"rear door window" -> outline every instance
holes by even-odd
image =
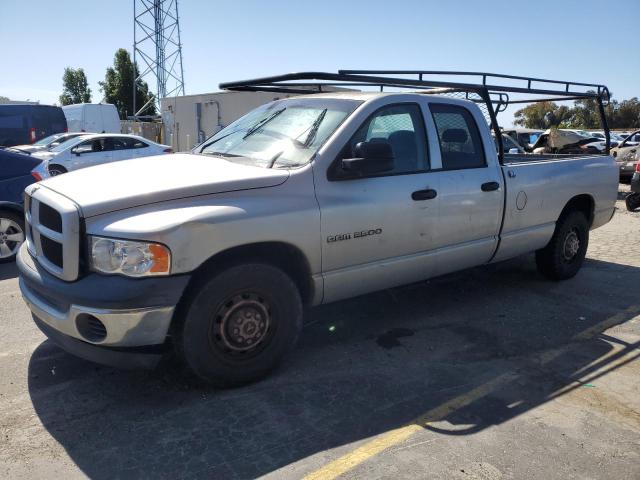
[[[454,105],[433,103],[429,106],[436,127],[441,153],[443,170],[449,170],[486,167],[486,162],[484,150],[479,130],[475,121],[469,110],[463,107]]]
[[[61,108],[57,107],[52,107],[47,109],[49,118],[50,128],[52,134],[65,132],[67,130],[67,126],[66,119],[63,112]]]
[[[148,147],[148,144],[137,139],[133,138],[125,137],[120,138],[124,145],[124,148],[129,149],[138,149]]]

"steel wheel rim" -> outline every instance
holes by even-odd
[[[24,241],[25,237],[22,227],[16,222],[10,219],[0,217],[0,259],[8,258],[16,254],[21,245]]]
[[[233,295],[221,303],[214,315],[210,336],[211,342],[229,356],[243,358],[251,356],[261,350],[268,342],[273,333],[273,321],[270,303],[264,297],[254,292],[245,292]]]
[[[563,243],[563,247],[562,252],[564,260],[568,262],[572,261],[577,255],[580,249],[580,240],[577,229],[573,228],[567,235]]]

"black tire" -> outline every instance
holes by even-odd
[[[15,261],[17,251],[24,240],[25,233],[24,219],[22,215],[10,210],[0,210],[0,263],[7,263]],[[23,239],[21,242],[17,242],[9,240],[13,235],[21,234]],[[8,249],[13,253],[7,254]]]
[[[565,280],[575,276],[583,264],[588,246],[589,236],[589,225],[586,217],[582,212],[574,211],[562,215],[558,221],[552,238],[546,247],[536,252],[536,262],[538,270],[546,277],[555,280]]]
[[[264,377],[279,364],[285,355],[295,346],[302,327],[302,303],[299,291],[289,276],[275,267],[265,264],[253,263],[230,267],[201,282],[186,299],[184,317],[176,329],[174,344],[178,355],[196,376],[215,386],[226,388],[254,382]]]
[[[628,211],[634,212],[640,209],[640,193],[629,193],[625,198],[625,204]]]
[[[48,167],[49,174],[52,176],[63,175],[61,174],[67,173],[67,171],[64,167],[57,165],[53,165]]]

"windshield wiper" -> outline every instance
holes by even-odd
[[[309,132],[305,141],[303,144],[304,148],[308,148],[312,144],[315,139],[320,126],[326,115],[328,109],[324,108],[326,109],[322,110],[316,119],[311,126]]]
[[[226,158],[227,157],[240,157],[240,155],[232,154],[224,152],[216,152],[218,151],[212,152],[208,151],[206,152],[202,152],[202,154],[212,156],[217,156]]]
[[[258,122],[252,127],[248,129],[247,133],[243,136],[243,140],[247,138],[257,131],[265,125],[274,119],[279,115],[286,110],[286,106],[281,109],[276,111],[269,116],[263,119]]]

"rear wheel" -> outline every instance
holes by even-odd
[[[261,379],[279,364],[282,359],[295,345],[302,327],[302,303],[298,289],[288,275],[273,266],[255,263],[231,267],[202,282],[187,300],[188,307],[182,323],[177,329],[175,343],[177,351],[191,371],[203,380],[220,387],[238,386]]]
[[[562,215],[558,221],[552,238],[546,247],[536,252],[536,263],[539,271],[548,278],[555,280],[562,280],[570,278],[576,275],[583,263],[587,251],[589,236],[589,225],[586,217],[582,212],[575,211]]]
[[[55,176],[67,173],[67,171],[64,167],[57,165],[53,165],[48,167],[48,171],[51,176]]]
[[[0,263],[5,263],[14,261],[19,248],[25,239],[24,228],[24,222],[22,215],[9,211],[0,211]]]

